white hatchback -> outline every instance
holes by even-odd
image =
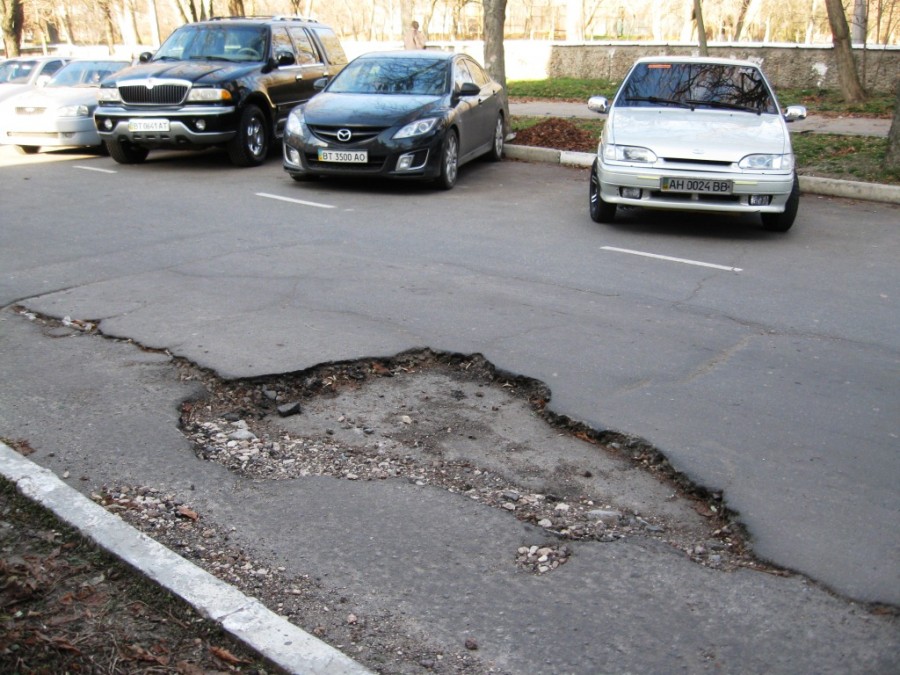
[[[799,188],[787,122],[805,118],[806,108],[796,105],[782,112],[769,84],[759,67],[753,62],[695,57],[651,57],[638,60],[627,75],[611,106],[605,97],[591,97],[587,106],[596,112],[608,114],[590,177],[590,215],[595,222],[613,222],[619,205],[658,209],[760,214],[764,229],[786,232],[795,220],[799,203]]]

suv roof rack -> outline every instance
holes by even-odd
[[[300,15],[242,15],[240,16],[216,16],[209,19],[211,21],[242,20],[263,20],[286,21],[298,21],[310,23],[320,23],[317,19],[299,16]]]

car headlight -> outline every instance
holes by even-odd
[[[417,120],[406,125],[396,132],[393,137],[395,139],[409,138],[425,134],[431,131],[437,124],[440,118],[435,117]]]
[[[225,89],[219,88],[210,87],[206,88],[194,88],[188,93],[187,102],[215,102],[230,101],[232,97],[231,92]]]
[[[296,136],[303,136],[303,128],[305,121],[303,113],[301,109],[295,109],[289,114],[286,125],[286,133]]]
[[[779,170],[788,171],[794,169],[794,158],[793,154],[752,154],[744,157],[739,163],[739,168],[753,170]]]
[[[657,162],[657,155],[648,148],[637,146],[606,144],[602,146],[602,155],[604,160],[638,163],[644,163],[651,164]]]
[[[86,105],[71,105],[57,108],[56,113],[56,117],[86,117],[90,116],[90,111]]]
[[[111,87],[107,88],[101,88],[97,93],[97,99],[100,104],[114,104],[121,103],[121,99],[117,87]]]

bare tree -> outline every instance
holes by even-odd
[[[698,41],[700,49],[700,54],[703,56],[708,56],[708,50],[704,23],[702,9],[702,0],[694,0],[694,19],[696,23],[698,36]]]
[[[492,78],[505,87],[506,83],[504,45],[504,30],[507,0],[483,0],[483,22],[484,56],[485,67]]]
[[[2,29],[5,52],[7,57],[20,56],[20,47],[24,22],[24,5],[23,0],[0,0],[0,25]]]
[[[845,101],[849,103],[862,101],[866,99],[866,93],[860,81],[850,40],[849,30],[844,9],[840,0],[825,0],[826,7],[832,34],[835,58],[837,64],[839,81],[842,95]]]
[[[900,77],[895,81],[896,96],[892,121],[888,136],[888,142],[887,149],[884,161],[884,167],[889,170],[900,171]]]

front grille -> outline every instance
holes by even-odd
[[[16,107],[14,112],[18,115],[22,115],[24,116],[31,115],[41,115],[47,110],[43,107],[32,107]]]
[[[183,102],[189,90],[189,84],[164,84],[154,83],[148,87],[147,81],[136,84],[119,85],[118,90],[122,101],[127,104],[138,105],[178,105]]]
[[[365,142],[374,138],[384,131],[387,127],[336,126],[314,125],[310,125],[310,129],[315,136],[321,140],[338,145],[348,145]],[[346,140],[339,139],[339,133],[342,129],[350,132],[350,138]]]

